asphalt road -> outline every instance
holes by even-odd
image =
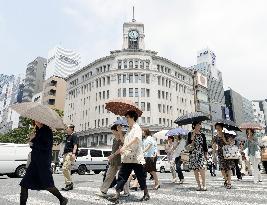
[[[122,199],[120,203],[123,204],[146,204],[161,205],[165,204],[172,205],[184,205],[182,204],[191,205],[203,204],[222,205],[255,205],[253,204],[267,205],[267,175],[263,175],[263,182],[255,185],[251,176],[245,176],[242,181],[237,181],[235,176],[234,178],[232,190],[226,190],[223,185],[223,180],[221,175],[214,177],[210,177],[207,171],[207,185],[208,191],[204,192],[200,192],[196,191],[196,184],[192,172],[188,173],[185,173],[185,182],[183,185],[173,184],[171,181],[171,173],[158,173],[161,181],[161,188],[158,190],[152,190],[152,181],[147,181],[151,198],[149,201],[142,203],[137,201],[142,197],[143,193],[140,191],[132,191],[130,197]],[[69,200],[69,205],[108,204],[113,204],[106,200],[95,195],[98,191],[103,178],[102,173],[98,174],[89,174],[81,176],[76,174],[73,175],[74,183],[75,185],[74,190],[67,192],[62,192]],[[0,205],[15,205],[19,204],[19,194],[20,190],[19,183],[21,179],[13,178],[9,178],[5,176],[0,176]],[[59,203],[55,197],[46,191],[29,191],[28,205],[55,205]],[[64,180],[62,174],[54,174],[55,185],[59,188],[64,187]],[[114,193],[114,188],[109,191],[110,194]]]

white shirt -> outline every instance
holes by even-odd
[[[136,123],[135,123],[132,128],[132,129],[127,132],[125,136],[124,143],[124,145],[128,145],[134,138],[137,138],[137,143],[134,143],[125,149],[125,150],[121,157],[122,163],[136,163],[145,164],[145,161],[143,153],[142,134],[142,130],[138,124]],[[130,157],[128,156],[134,156],[132,157],[128,158]]]
[[[179,142],[179,144],[175,150],[174,149],[173,157],[175,160],[175,158],[180,156],[182,151],[185,149],[186,141],[183,139],[182,138]],[[173,146],[176,146],[178,142],[175,142],[177,143]]]

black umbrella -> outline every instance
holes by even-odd
[[[216,125],[220,125],[222,126],[228,130],[237,131],[241,131],[240,129],[236,124],[236,123],[230,120],[220,120],[216,122],[215,125],[216,127]]]
[[[210,120],[209,117],[201,112],[193,112],[195,113],[190,113],[177,118],[174,122],[175,123],[181,126],[182,125],[192,124],[192,123],[196,121],[199,122],[207,120]]]

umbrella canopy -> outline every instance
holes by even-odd
[[[240,136],[235,137],[235,140],[240,141],[246,141],[248,139],[244,136],[238,135]]]
[[[158,132],[153,135],[155,138],[160,139],[164,139],[166,134],[169,130],[162,130]]]
[[[184,125],[191,124],[196,121],[199,122],[207,120],[209,120],[209,117],[201,112],[193,112],[195,113],[190,113],[177,118],[174,122],[175,123],[179,125]]]
[[[23,117],[25,117],[39,122],[48,126],[52,128],[59,129],[63,129],[66,127],[65,126],[61,117],[53,110],[47,106],[34,102],[26,102],[22,103],[19,103],[12,106],[11,105],[11,109],[15,110],[18,113]]]
[[[247,123],[243,123],[238,127],[241,129],[245,129],[243,130],[250,129],[257,130],[261,130],[264,128],[262,126],[256,123],[252,122],[245,122]]]
[[[220,120],[216,122],[215,125],[216,127],[216,125],[220,125],[227,129],[227,130],[232,131],[230,130],[235,131],[241,131],[237,125],[235,124],[236,123],[230,120]]]
[[[120,118],[113,123],[115,125],[120,125],[126,127],[128,127],[128,125],[127,121],[121,118]]]
[[[105,108],[109,111],[115,114],[116,115],[125,116],[125,114],[129,111],[136,111],[139,117],[143,114],[142,113],[141,109],[137,107],[137,106],[133,101],[125,99],[114,99],[116,100],[112,100],[106,103],[106,107]]]
[[[236,132],[230,130],[230,131],[225,128],[223,128],[223,132],[230,135],[236,136],[237,135]]]
[[[185,135],[189,134],[188,133],[188,130],[181,128],[175,128],[170,130],[164,135],[168,137],[169,136]]]

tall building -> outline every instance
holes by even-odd
[[[46,59],[41,57],[37,57],[36,59],[27,65],[25,81],[25,85],[22,99],[24,102],[28,102],[32,101],[32,97],[43,90],[43,85],[45,78],[47,61]]]
[[[216,56],[213,51],[207,48],[200,51],[198,51],[197,58],[197,64],[188,68],[201,74],[207,78],[207,87],[205,91],[201,91],[202,98],[206,97],[205,98],[206,102],[202,104],[198,111],[206,113],[211,117],[211,121],[205,121],[203,124],[204,129],[207,136],[208,140],[211,140],[212,136],[214,136],[214,121],[224,119],[225,115],[224,111],[225,109],[224,89],[223,86],[222,73],[217,69],[216,64]],[[208,113],[207,112],[208,109]]]
[[[21,76],[17,76],[11,75],[12,76],[2,75],[0,77],[0,129],[0,133],[6,133],[13,128],[18,127],[18,121],[19,115],[11,110],[9,107],[14,104],[20,102],[21,98],[21,92],[22,78]]]
[[[72,50],[63,48],[59,46],[55,46],[54,48],[49,51],[48,56],[46,74],[46,79],[47,79],[53,76],[58,76],[64,78],[74,73],[80,69],[81,59],[80,55],[79,53]]]
[[[105,103],[112,99],[121,98],[130,99],[138,105],[143,110],[143,114],[138,120],[142,127],[148,127],[153,133],[163,129],[169,129],[177,126],[173,122],[178,116],[195,111],[193,83],[194,76],[192,72],[172,61],[162,57],[158,56],[156,52],[145,49],[144,38],[144,24],[134,21],[123,24],[123,43],[122,50],[111,51],[110,55],[96,60],[66,78],[67,84],[67,90],[65,102],[64,117],[65,123],[73,123],[76,127],[81,146],[110,145],[112,141],[110,125],[119,117],[105,110]]]
[[[225,91],[225,103],[227,107],[229,110],[229,116],[230,120],[234,121],[237,125],[239,125],[244,122],[254,122],[254,117],[253,110],[252,101],[250,101],[238,93],[231,89]]]
[[[42,104],[47,105],[52,108],[62,110],[63,112],[64,108],[65,99],[66,91],[66,82],[63,78],[55,76],[52,76],[45,81],[44,85],[44,89],[42,93]]]

